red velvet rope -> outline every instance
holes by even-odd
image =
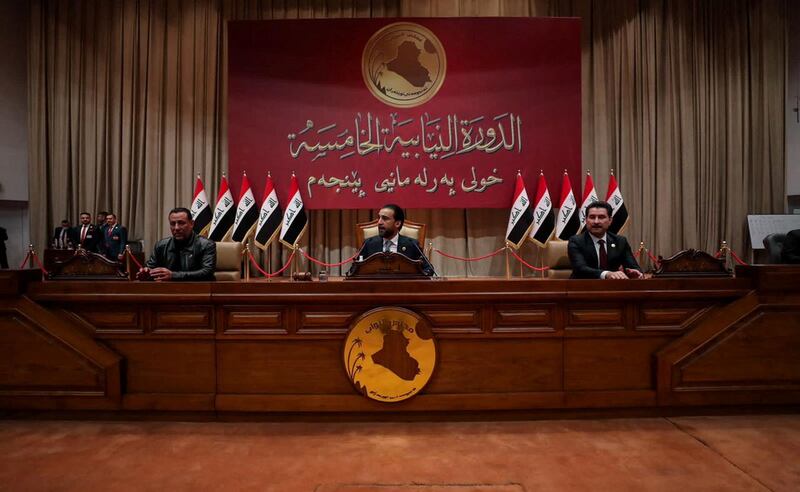
[[[31,251],[29,250],[25,258],[21,264],[19,268],[20,270],[26,267],[24,266],[29,262],[31,255]]]
[[[748,265],[747,263],[741,260],[738,256],[733,250],[729,250],[734,259],[736,260],[738,264],[743,265]]]
[[[279,275],[285,271],[291,263],[295,255],[296,251],[293,251],[288,260],[286,264],[279,270],[271,274],[265,271],[259,266],[254,257],[252,253],[248,249],[248,255],[252,264],[260,273],[266,277],[271,278]]]
[[[39,259],[37,254],[28,252],[30,253],[29,254],[36,262],[40,268],[44,276],[48,274],[47,270],[46,270]]]
[[[359,251],[354,255],[348,259],[341,262],[335,263],[327,263],[312,257],[302,250],[300,250],[304,257],[310,261],[319,265],[327,267],[334,267],[341,266],[350,262],[354,260],[358,255]]]
[[[447,258],[468,262],[478,261],[484,259],[497,255],[502,252],[506,248],[501,248],[496,251],[482,256],[476,257],[461,257],[445,253],[438,249],[433,249],[433,251]]]
[[[657,257],[655,257],[648,249],[647,253],[650,259],[654,264],[658,265],[660,262]]]
[[[722,250],[719,250],[714,256],[715,258],[719,258],[722,254]]]
[[[126,249],[126,253],[134,263],[139,269],[143,268],[143,264],[139,263],[130,250]]]
[[[549,267],[541,267],[541,268],[533,266],[529,264],[523,259],[519,256],[517,254],[512,248],[511,250],[511,254],[519,261],[524,265],[527,267],[536,271],[544,271],[549,270]]]

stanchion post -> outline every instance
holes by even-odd
[[[126,244],[125,249],[126,272],[127,272],[129,280],[134,280],[134,275],[132,271],[131,258],[132,253],[130,247],[130,245]]]
[[[730,261],[729,254],[730,250],[727,244],[727,240],[722,240],[720,251],[721,256],[724,256],[725,264],[726,269],[731,269],[730,266]]]
[[[35,250],[33,244],[29,244],[28,259],[28,268],[31,269],[34,267],[35,259],[34,260]]]
[[[242,261],[244,262],[244,266],[245,282],[250,282],[250,263],[249,259],[250,255],[250,241],[248,241],[244,244],[244,248],[242,251]]]
[[[509,246],[508,242],[506,242],[505,249],[505,260],[506,278],[507,280],[511,278],[510,272],[509,253],[510,246]]]
[[[638,256],[642,263],[640,263],[640,267],[642,267],[643,271],[647,270],[642,266],[644,262],[645,261],[649,260],[645,246],[644,242],[640,240],[640,244],[638,250]],[[645,258],[642,258],[644,254]]]

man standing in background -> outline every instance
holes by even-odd
[[[98,252],[98,244],[102,239],[102,233],[95,225],[91,223],[91,215],[87,212],[81,212],[80,217],[80,224],[74,228],[73,235],[77,240],[77,245],[81,248],[91,252]]]
[[[0,269],[8,269],[9,267],[7,258],[6,247],[5,243],[8,238],[7,232],[5,228],[0,227]]]
[[[127,229],[123,226],[117,223],[117,218],[115,214],[109,212],[106,217],[106,227],[103,233],[104,243],[104,253],[107,258],[113,261],[121,261],[124,255],[125,247],[127,243]]]

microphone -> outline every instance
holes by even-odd
[[[438,276],[434,268],[420,247],[418,241],[412,238],[411,237],[412,243],[420,254],[427,267],[430,268],[431,276]]]

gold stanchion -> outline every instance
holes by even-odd
[[[509,254],[510,245],[506,241],[505,250],[505,263],[506,275],[506,279],[510,279],[511,277],[510,271]]]
[[[273,241],[272,240],[268,246],[267,252],[268,260],[268,267],[267,271],[269,275],[267,278],[267,282],[271,282],[272,278],[272,246],[272,242],[275,242]]]
[[[132,253],[129,245],[126,243],[125,250],[126,272],[127,272],[129,280],[134,280],[135,277],[132,271],[131,257]]]
[[[726,240],[722,240],[719,252],[720,256],[725,258],[724,259],[725,263],[725,267],[726,269],[730,269],[729,264],[730,266],[730,260],[729,256],[730,250],[727,244]]]
[[[540,265],[541,271],[540,269],[541,277],[542,279],[546,278],[546,275],[544,267],[544,261],[545,251],[543,247],[539,247],[538,252],[539,253]]]
[[[250,241],[248,241],[244,244],[244,248],[242,251],[242,260],[244,263],[245,282],[250,282],[250,263],[249,259],[250,253]]]
[[[35,260],[34,256],[36,255],[35,250],[33,244],[29,244],[28,259],[28,266],[29,270],[34,268]]]

